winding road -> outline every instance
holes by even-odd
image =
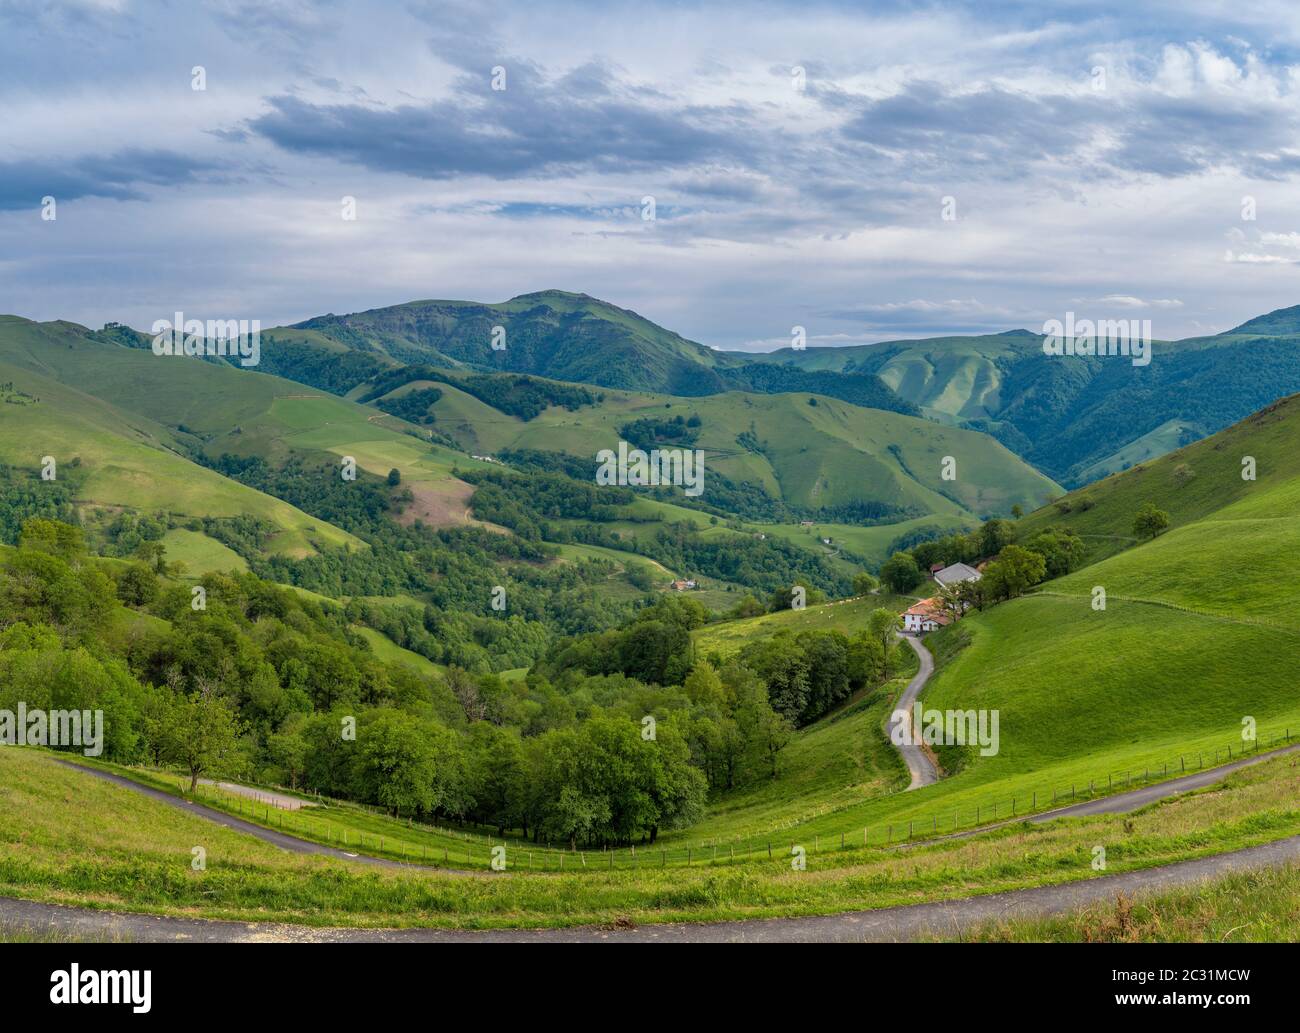
[[[898,942],[933,936],[954,936],[982,924],[1016,918],[1046,917],[1113,900],[1120,894],[1131,896],[1188,887],[1215,877],[1300,862],[1300,835],[1276,842],[1176,864],[1073,882],[949,901],[824,916],[698,924],[653,925],[628,928],[584,927],[565,929],[473,931],[418,929],[348,929],[190,919],[102,912],[0,897],[0,929],[20,929],[36,933],[97,940],[151,942],[816,942]]]
[[[1300,863],[1300,835],[1278,841],[1189,861],[1067,883],[938,902],[822,916],[726,922],[653,925],[628,928],[582,927],[563,929],[468,931],[461,930],[321,928],[274,923],[252,923],[166,917],[78,908],[0,897],[0,929],[77,938],[150,942],[774,942],[898,942],[930,936],[953,936],[990,921],[1055,915],[1125,895],[1168,891],[1234,873]],[[1127,812],[1164,798],[1217,783],[1235,770],[1300,750],[1300,743],[1183,777],[1021,819],[1037,823],[1064,817]],[[320,854],[389,867],[420,867],[348,853],[273,831],[105,772],[69,765],[294,852]],[[957,834],[967,836],[1012,822],[1004,822]]]
[[[907,641],[919,659],[919,670],[899,697],[889,723],[889,738],[902,757],[911,775],[910,790],[933,784],[939,780],[940,774],[933,755],[912,736],[912,707],[934,670],[933,657],[916,636],[899,633],[897,638]]]

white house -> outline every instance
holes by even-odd
[[[979,571],[963,563],[956,563],[939,570],[933,574],[934,580],[941,586],[946,588],[959,583],[979,580],[983,577]]]
[[[915,633],[926,633],[947,625],[952,621],[951,615],[945,612],[941,601],[937,598],[929,598],[917,602],[904,613],[904,631]]]

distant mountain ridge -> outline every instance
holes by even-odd
[[[943,424],[987,433],[1057,482],[1073,487],[1152,459],[1215,432],[1289,393],[1300,392],[1300,305],[1277,309],[1222,333],[1154,344],[1153,363],[1143,368],[1109,358],[1054,357],[1042,353],[1042,336],[1022,327],[992,334],[891,341],[868,345],[780,350],[762,354],[716,351],[659,326],[639,314],[581,293],[545,289],[495,304],[426,299],[347,315],[328,314],[264,332],[262,370],[343,396],[403,366],[435,366],[451,372],[511,373],[619,390],[698,398],[738,390],[760,394],[806,393],[839,399],[859,406],[922,416]],[[148,339],[127,328],[112,325],[94,335],[138,348]]]
[[[1045,356],[1041,336],[1023,329],[996,334],[897,341],[837,348],[786,349],[752,358],[756,361],[827,372],[876,376],[930,419],[988,432],[1041,470],[1067,486],[1083,484],[1153,458],[1211,434],[1300,389],[1300,306],[1280,309],[1217,335],[1154,343],[1152,364],[1137,368],[1124,359]]]
[[[348,348],[372,355],[377,362],[463,366],[485,371],[520,373],[611,388],[696,397],[738,390],[772,393],[799,391],[820,393],[859,405],[916,415],[917,409],[868,372],[829,377],[812,370],[770,368],[708,348],[661,327],[638,314],[583,294],[549,290],[521,295],[501,304],[424,300],[342,316],[331,314],[302,321],[287,329],[319,334]]]

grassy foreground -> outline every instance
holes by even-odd
[[[989,925],[967,933],[960,939],[972,942],[1258,942],[1295,942],[1300,939],[1300,865],[1230,875],[1193,888],[1151,896],[1122,897],[1102,905],[1092,905],[1068,916],[1033,920],[1019,920]]]
[[[1300,761],[1286,756],[1228,776],[1227,785],[1173,800],[1136,814],[1007,827],[975,838],[903,847],[871,847],[808,853],[806,871],[793,870],[787,851],[772,859],[702,861],[690,868],[640,869],[557,874],[499,873],[458,874],[410,868],[381,869],[328,858],[292,854],[56,763],[49,754],[16,748],[0,750],[0,894],[89,907],[199,917],[377,927],[428,926],[467,928],[712,920],[822,914],[958,897],[1093,877],[1092,850],[1104,844],[1110,872],[1132,870],[1300,834]],[[206,869],[191,867],[194,846],[206,851]]]

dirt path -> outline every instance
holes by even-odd
[[[939,770],[932,755],[924,746],[913,741],[915,737],[912,733],[912,707],[934,670],[933,657],[917,637],[900,633],[897,637],[907,642],[916,654],[919,661],[919,670],[898,699],[889,723],[890,741],[900,753],[911,775],[910,790],[933,784],[939,780]],[[906,741],[900,745],[895,740],[895,731],[901,727],[901,737]]]
[[[283,810],[294,811],[318,805],[314,802],[287,794],[274,792],[222,781],[200,778],[198,784],[217,787],[226,792]]]

